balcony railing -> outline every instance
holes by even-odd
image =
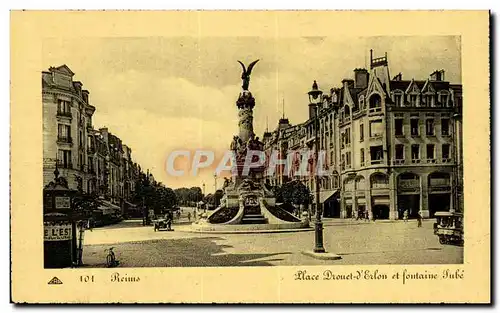
[[[451,163],[452,161],[452,159],[450,158],[443,158],[442,161],[442,163]]]
[[[57,141],[59,143],[72,143],[72,137],[68,136],[58,136]]]
[[[432,158],[433,159],[427,159],[427,163],[436,163],[436,159]]]
[[[66,117],[72,118],[70,117],[72,117],[72,113],[70,112],[58,111],[57,114],[57,116]]]
[[[383,159],[374,159],[376,160],[371,160],[371,163],[372,165],[381,164],[383,163]]]
[[[421,160],[419,159],[412,159],[412,163],[416,164],[420,163]]]
[[[373,108],[369,108],[368,112],[370,113],[368,114],[376,114],[382,112],[382,108],[380,107],[375,107]]]
[[[396,159],[394,160],[393,161],[393,165],[401,165],[405,163],[405,160],[403,159]]]

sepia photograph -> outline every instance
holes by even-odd
[[[42,97],[43,101],[44,263],[45,268],[81,266],[100,267],[259,266],[330,264],[336,258],[335,264],[435,264],[463,262],[463,241],[462,98],[460,36],[407,37],[309,37],[266,39],[257,37],[207,38],[179,37],[79,39],[75,40],[48,39],[43,41]],[[306,61],[297,62],[306,50]],[[325,253],[325,243],[334,254]]]
[[[424,303],[488,302],[490,265],[488,12],[474,11],[423,12],[189,11],[18,12],[12,12],[12,97],[11,216],[13,301],[71,303]],[[174,281],[176,291],[164,296],[161,291]],[[477,294],[462,294],[465,284],[477,290]],[[28,281],[40,292],[28,293]],[[353,29],[339,27],[350,21]]]

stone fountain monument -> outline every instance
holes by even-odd
[[[266,188],[264,181],[265,165],[245,169],[245,163],[249,157],[255,162],[259,160],[256,153],[263,152],[264,146],[255,135],[253,128],[253,110],[255,106],[255,99],[249,89],[250,75],[253,68],[259,60],[255,60],[246,68],[242,62],[238,61],[243,68],[242,77],[242,90],[239,94],[236,104],[238,109],[239,123],[239,134],[233,137],[230,147],[233,157],[233,179],[225,179],[223,189],[224,193],[220,206],[207,217],[194,223],[193,228],[198,231],[212,231],[229,232],[234,231],[238,232],[253,231],[303,229],[309,229],[308,220],[299,219],[277,205],[272,191]]]

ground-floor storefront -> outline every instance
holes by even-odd
[[[452,193],[454,181],[452,167],[429,167],[413,167],[393,169],[375,169],[359,171],[342,177],[342,188],[340,192],[340,217],[347,218],[392,219],[402,219],[405,215],[409,218],[416,218],[420,215],[424,218],[433,218],[436,212],[454,210],[454,197]]]

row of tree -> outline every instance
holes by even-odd
[[[175,193],[179,204],[182,205],[191,206],[195,206],[197,202],[202,201],[204,198],[202,191],[200,187],[194,187],[188,188],[182,187],[184,188],[179,188],[174,190]]]
[[[141,175],[140,179],[137,180],[135,186],[135,192],[132,199],[133,202],[145,210],[144,214],[147,214],[147,210],[153,209],[156,214],[161,214],[165,211],[174,208],[178,203],[178,199],[176,193],[170,188],[166,187],[161,183],[155,181],[151,182],[146,175]]]

